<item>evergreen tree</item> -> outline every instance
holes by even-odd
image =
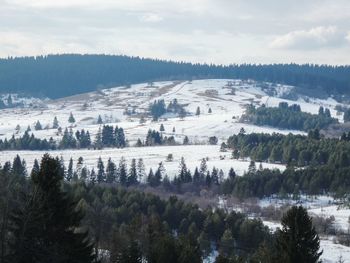
[[[35,125],[34,127],[36,131],[41,130],[42,130],[42,126],[39,120],[38,120]]]
[[[12,174],[18,176],[26,176],[26,169],[24,160],[22,161],[19,155],[16,155],[16,156],[13,161],[12,168]]]
[[[101,124],[99,125],[103,124],[103,121],[101,115],[99,115],[97,120],[97,124]]]
[[[212,109],[210,108],[209,107],[208,113],[211,114],[212,113]]]
[[[57,129],[59,126],[58,120],[56,116],[55,115],[53,122],[52,128],[55,129]]]
[[[121,157],[119,164],[118,171],[118,175],[119,181],[122,186],[127,186],[128,179],[127,168],[126,162],[124,157]]]
[[[15,212],[12,218],[13,223],[12,232],[13,236],[11,262],[18,263],[51,262],[75,262],[80,263],[95,262],[95,257],[93,251],[93,246],[88,239],[88,233],[75,230],[80,227],[80,223],[84,215],[80,209],[77,209],[77,202],[72,199],[69,195],[61,190],[62,176],[60,165],[58,161],[46,154],[42,159],[39,172],[32,175],[33,186],[31,191],[26,197],[26,201],[22,207]]]
[[[71,111],[69,118],[68,117],[68,122],[72,124],[75,123],[75,119]]]
[[[40,168],[39,163],[37,159],[35,159],[34,162],[33,167],[31,172],[31,176],[33,174],[35,174],[39,173]]]
[[[112,183],[116,182],[116,175],[117,177],[116,170],[117,170],[116,167],[115,163],[110,159],[112,158],[109,158],[108,161],[106,171],[106,182],[108,183]]]
[[[69,183],[73,178],[73,160],[71,157],[68,165],[68,168],[66,178],[66,179]]]
[[[96,173],[93,167],[90,174],[90,182],[93,186],[97,181],[97,178]]]
[[[315,229],[312,225],[312,219],[308,215],[307,210],[301,206],[293,206],[283,217],[281,221],[282,225],[282,229],[277,232],[277,251],[279,251],[278,255],[280,262],[292,263],[297,262],[313,263],[320,262],[319,259],[323,252],[319,252],[320,246],[320,241]]]
[[[161,123],[159,131],[160,130],[162,132],[166,131],[165,130],[163,123],[162,125]]]
[[[133,158],[131,162],[131,163],[128,176],[127,183],[128,186],[135,185],[139,183],[138,178],[138,174],[136,162],[136,159]]]
[[[101,127],[99,127],[98,132],[97,132],[95,140],[94,145],[97,149],[102,149],[103,147],[102,138],[102,134]]]
[[[8,107],[12,107],[13,106],[13,102],[11,94],[9,94],[7,100],[7,105]]]
[[[97,165],[97,170],[98,168],[97,175],[97,181],[98,183],[102,183],[106,181],[106,177],[105,173],[104,164],[101,158],[102,157],[99,157]]]
[[[188,136],[185,136],[183,141],[183,145],[188,145],[189,144],[189,140]]]
[[[145,174],[145,168],[144,163],[142,158],[139,158],[137,164],[137,173],[138,181],[141,182],[144,180]]]
[[[195,115],[198,116],[200,115],[200,107],[198,106],[196,110],[196,111]]]

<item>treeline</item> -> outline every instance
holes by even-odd
[[[62,139],[59,141],[54,140],[51,136],[49,140],[45,139],[36,138],[33,133],[29,136],[29,130],[25,131],[23,136],[17,138],[13,135],[9,141],[6,137],[4,140],[0,139],[0,151],[5,150],[44,150],[67,149],[73,149],[88,148],[101,149],[105,147],[113,147],[122,148],[128,146],[128,143],[125,136],[123,128],[114,127],[109,125],[103,125],[102,130],[100,126],[94,141],[92,141],[89,131],[82,130],[78,130],[74,133],[72,128],[66,128],[63,133]]]
[[[318,130],[310,131],[308,136],[298,135],[264,134],[257,133],[247,134],[241,133],[237,135],[230,136],[227,142],[228,147],[232,149],[232,154],[235,159],[248,157],[258,162],[264,162],[281,163],[295,166],[322,165],[328,165],[335,168],[350,167],[350,146],[349,137],[345,134],[339,139],[321,138]]]
[[[272,235],[260,219],[249,219],[241,213],[233,212],[228,213],[220,209],[201,209],[196,205],[182,201],[175,197],[164,200],[154,195],[132,190],[82,182],[63,184],[64,168],[60,160],[44,155],[40,165],[37,161],[32,170],[30,179],[26,180],[22,171],[16,171],[17,162],[22,163],[19,157],[16,158],[12,167],[7,163],[0,170],[0,258],[1,262],[19,263],[24,262],[49,262],[53,259],[58,262],[95,262],[99,259],[113,263],[140,263],[144,261],[158,263],[166,262],[175,263],[202,262],[214,251],[218,251],[220,255],[216,258],[216,263],[229,262],[260,262],[263,257],[266,263],[291,262],[297,257],[303,262],[317,262],[322,252],[319,252],[319,238],[305,209],[301,207],[294,207],[287,212],[282,219],[283,228]]]
[[[323,93],[327,95],[333,94],[340,99],[342,94],[349,95],[350,85],[350,66],[332,66],[307,64],[303,65],[289,64],[280,64],[262,65],[248,64],[224,66],[220,65],[196,64],[148,59],[136,57],[100,55],[81,55],[67,54],[65,55],[55,55],[32,57],[9,58],[0,60],[0,92],[5,93],[27,93],[47,96],[51,98],[57,98],[92,91],[100,87],[106,87],[136,83],[140,83],[159,80],[215,78],[230,78],[251,79],[298,86],[303,90],[308,91],[316,96]]]
[[[338,123],[337,119],[331,117],[330,110],[321,106],[317,115],[304,112],[302,112],[299,105],[295,104],[289,106],[287,102],[281,102],[278,107],[269,107],[263,106],[256,108],[255,106],[251,105],[247,108],[246,113],[242,116],[242,120],[248,122],[261,126],[265,125],[285,129],[289,129],[307,131],[314,129],[322,129],[327,127],[331,124]]]
[[[183,106],[184,105],[179,104],[177,100],[178,99],[174,99],[166,106],[165,102],[162,98],[161,100],[157,100],[152,103],[149,107],[149,109],[150,113],[153,118],[154,121],[158,120],[163,114],[168,113],[172,113],[178,115],[180,116],[178,117],[184,118],[187,114]]]

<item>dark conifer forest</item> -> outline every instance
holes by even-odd
[[[303,91],[310,93],[316,90],[316,95],[324,94],[337,96],[344,95],[350,95],[350,66],[331,66],[307,64],[303,65],[291,64],[280,64],[262,65],[254,64],[230,65],[196,64],[123,56],[101,55],[87,55],[67,54],[65,55],[52,55],[46,56],[9,58],[0,60],[0,92],[7,92],[46,96],[52,98],[58,98],[91,91],[100,88],[161,80],[181,79],[185,80],[207,78],[231,78],[250,79],[297,86]]]

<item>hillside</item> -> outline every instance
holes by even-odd
[[[259,65],[249,64],[223,66],[210,64],[197,64],[147,59],[137,57],[102,55],[70,55],[51,55],[47,56],[0,59],[0,94],[9,92],[54,98],[59,98],[104,88],[130,84],[163,80],[182,80],[216,78],[224,79],[229,78],[262,81],[292,85],[298,87],[298,92],[306,95],[326,98],[331,95],[339,99],[348,100],[350,87],[350,66],[330,66],[286,64]]]

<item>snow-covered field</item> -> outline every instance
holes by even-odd
[[[231,152],[220,152],[220,147],[211,145],[189,145],[185,146],[170,146],[148,147],[132,147],[121,149],[87,150],[77,150],[73,151],[69,150],[55,151],[48,152],[53,156],[63,157],[67,168],[69,160],[72,157],[75,165],[79,157],[83,157],[84,163],[88,169],[96,168],[98,158],[101,157],[106,164],[108,158],[112,158],[113,162],[118,162],[123,156],[129,165],[133,158],[137,159],[142,158],[146,167],[146,172],[151,168],[155,171],[159,163],[163,162],[164,166],[169,177],[173,177],[178,172],[180,159],[184,156],[187,167],[193,172],[195,167],[199,167],[202,158],[208,158],[207,166],[210,171],[215,167],[223,170],[226,175],[232,166],[237,174],[242,175],[248,168],[250,161],[237,160],[231,159]],[[32,167],[35,158],[39,159],[45,152],[39,151],[7,151],[0,154],[0,164],[8,160],[12,160],[17,154],[26,161],[28,169]],[[265,168],[285,170],[283,165],[266,163],[261,164]],[[173,154],[173,161],[170,162],[166,161],[168,154]],[[255,165],[259,166],[259,162]]]
[[[270,199],[266,199],[260,200],[259,204],[261,207],[265,207],[271,205],[278,207],[284,204],[288,204],[293,205],[299,204],[307,208],[309,214],[312,216],[314,215],[326,218],[331,216],[335,216],[334,227],[339,230],[347,231],[350,226],[349,220],[350,214],[350,209],[347,207],[340,206],[336,203],[332,197],[326,196],[321,196],[311,197],[301,196],[300,200],[296,201],[290,200]],[[344,262],[350,262],[350,247],[339,244],[333,242],[334,237],[329,236],[327,237],[321,237],[321,248],[323,251],[322,259],[324,263],[337,262],[341,255]],[[263,220],[264,224],[268,226],[273,231],[281,227],[280,222],[275,222]]]
[[[51,129],[55,115],[63,130],[67,127],[72,127],[73,131],[84,129],[89,131],[93,140],[100,126],[96,123],[100,114],[104,123],[118,126],[123,128],[130,145],[134,145],[138,138],[144,140],[149,129],[159,130],[160,124],[164,125],[165,129],[164,136],[174,136],[177,142],[181,142],[185,136],[189,136],[190,142],[198,145],[145,147],[138,148],[132,147],[120,149],[86,150],[63,150],[49,152],[53,156],[62,156],[67,167],[69,159],[73,158],[74,166],[80,156],[84,158],[84,164],[90,169],[96,166],[99,156],[106,163],[109,157],[117,163],[123,156],[129,165],[131,159],[143,158],[147,171],[151,168],[155,170],[160,162],[163,162],[167,173],[170,177],[174,176],[178,170],[180,158],[184,157],[188,168],[192,171],[199,165],[202,158],[207,158],[208,169],[215,167],[223,170],[226,174],[232,166],[238,175],[242,175],[248,168],[250,160],[231,160],[231,152],[220,152],[220,146],[206,145],[209,136],[217,136],[220,142],[226,141],[230,135],[239,133],[242,127],[247,133],[256,132],[272,133],[276,132],[286,134],[290,133],[304,134],[300,131],[282,130],[270,127],[260,127],[238,122],[248,104],[260,105],[264,104],[271,108],[283,101],[301,106],[302,111],[313,113],[317,113],[320,106],[329,108],[333,117],[342,120],[342,116],[337,116],[335,108],[339,103],[332,99],[324,100],[308,98],[300,98],[296,101],[282,99],[293,87],[281,85],[271,85],[269,89],[274,88],[273,96],[265,89],[267,84],[258,83],[253,81],[208,79],[203,80],[176,82],[157,82],[151,85],[145,84],[133,85],[129,87],[119,87],[78,95],[57,100],[21,99],[14,95],[12,97],[14,102],[20,102],[26,107],[0,110],[0,139],[22,136],[29,125],[35,137],[60,140],[63,134],[57,134],[57,129]],[[320,197],[312,202],[304,200],[303,204],[310,213],[326,217],[334,214],[336,226],[342,229],[347,229],[350,210],[345,208],[339,209],[328,197]],[[177,98],[178,103],[184,106],[189,115],[183,119],[167,114],[157,122],[153,122],[148,116],[145,123],[140,124],[140,116],[145,114],[152,102],[163,98],[167,104]],[[350,262],[350,248],[336,244],[327,238],[320,243],[324,252],[322,257],[325,262],[335,262],[341,254],[346,262]],[[34,159],[39,159],[45,153],[41,151],[5,151],[0,153],[0,164],[13,159],[17,153],[26,160],[28,169],[32,167]],[[279,200],[263,200],[258,203],[262,206],[272,205],[280,205]],[[283,165],[263,163],[263,168],[276,168],[283,170]],[[40,131],[34,131],[34,124],[39,121],[44,129]],[[267,225],[273,229],[279,226],[279,223],[265,221]],[[67,121],[71,112],[74,116],[76,122],[72,125]],[[173,161],[167,163],[166,159],[168,154],[173,154]],[[196,108],[200,107],[200,116],[195,116]],[[135,114],[124,114],[126,110]],[[8,95],[1,95],[6,99]],[[208,112],[210,107],[212,113]]]
[[[271,97],[262,90],[258,83],[238,80],[199,80],[191,82],[158,82],[150,86],[146,84],[133,85],[129,87],[120,87],[83,94],[52,101],[46,99],[44,106],[0,110],[0,138],[9,138],[13,135],[22,135],[29,125],[36,136],[46,138],[52,137],[58,139],[57,130],[51,129],[54,116],[58,118],[59,124],[62,128],[69,127],[68,118],[71,111],[76,119],[74,129],[87,129],[94,135],[100,126],[96,124],[98,115],[101,115],[105,123],[115,124],[125,129],[127,137],[132,144],[139,138],[144,138],[148,129],[159,129],[160,123],[165,125],[165,134],[171,134],[180,140],[186,135],[193,141],[201,142],[214,135],[223,140],[234,133],[238,133],[242,127],[248,132],[264,132],[268,133],[277,132],[286,134],[290,132],[297,133],[303,133],[299,131],[280,130],[268,127],[258,127],[253,125],[238,123],[238,119],[244,114],[245,106],[252,103],[258,105],[265,104],[269,106],[275,106],[282,101],[300,104],[303,111],[316,113],[320,105],[329,107],[333,116],[337,118],[334,108],[338,103],[332,99],[326,100],[309,99],[307,103],[302,99],[296,102],[275,97]],[[183,120],[173,116],[166,116],[158,122],[153,122],[148,118],[143,126],[139,122],[140,115],[148,109],[149,104],[158,99],[164,99],[167,104],[175,98],[183,105],[190,115]],[[34,131],[34,126],[38,119],[45,129],[41,131]],[[124,115],[126,109],[135,111],[138,115]],[[196,107],[200,107],[201,112],[200,116],[195,116]],[[20,125],[20,131],[16,130],[16,125]],[[213,109],[212,114],[208,113],[209,108]],[[174,126],[176,130],[174,134],[172,131]],[[280,90],[284,86],[279,86]]]

